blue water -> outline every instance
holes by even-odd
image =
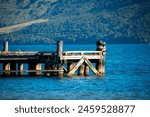
[[[106,61],[105,68],[106,66],[105,78],[95,77],[79,77],[69,78],[65,77],[62,79],[55,77],[24,77],[0,78],[0,99],[42,99],[55,100],[79,99],[83,100],[84,99],[108,100],[112,99],[123,100],[121,99],[128,100],[134,100],[138,99],[142,100],[146,99],[150,99],[150,50],[150,45],[141,45],[143,44],[135,45],[107,45],[107,50]],[[10,46],[10,50],[29,50],[54,51],[56,47],[55,45],[31,45],[23,45],[25,46],[20,45]],[[95,50],[96,47],[93,45],[64,45],[64,50]],[[0,49],[2,49],[2,46],[0,46]]]

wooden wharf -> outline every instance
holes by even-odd
[[[55,75],[61,78],[65,75],[69,77],[76,76],[76,75],[81,76],[89,76],[90,74],[90,68],[94,74],[94,75],[103,77],[105,72],[105,62],[106,46],[105,42],[99,41],[98,40],[96,44],[97,46],[96,51],[63,51],[63,41],[57,41],[57,47],[56,51],[9,51],[8,46],[8,41],[5,41],[4,44],[3,51],[0,51],[0,64],[2,65],[2,69],[0,71],[0,76],[22,76],[26,75],[33,76],[39,76],[43,75],[48,76],[55,76]],[[28,69],[25,70],[24,65],[27,64],[28,68]]]

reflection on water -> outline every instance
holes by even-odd
[[[31,77],[33,78],[26,77],[22,77],[0,78],[0,99],[46,99],[51,100],[56,99],[54,100],[61,99],[63,100],[68,99],[150,99],[150,63],[149,59],[150,55],[150,45],[107,45],[106,66],[106,71],[104,79],[97,77],[90,77],[86,78],[82,77],[67,78],[60,79],[56,78],[49,77],[51,78],[45,77]],[[96,47],[92,45],[81,45],[77,46],[73,46],[75,50],[94,50]],[[45,46],[40,46],[34,47],[37,49],[51,50],[55,47]],[[65,45],[65,50],[71,50],[72,46],[70,45]],[[14,46],[16,47],[11,46],[10,49],[16,49],[20,46]],[[32,46],[28,45],[29,51]],[[22,46],[22,50],[24,49]]]

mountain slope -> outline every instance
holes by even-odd
[[[61,39],[68,43],[95,43],[95,40],[103,40],[109,43],[150,43],[150,1],[148,0],[88,0],[38,0],[33,2],[32,0],[22,0],[20,3],[20,0],[0,0],[0,27],[4,27],[18,24],[27,22],[38,19],[48,19],[48,22],[38,24],[34,24],[27,27],[21,30],[15,32],[7,33],[0,34],[0,43],[4,40],[9,39],[13,43],[40,43],[38,42],[47,43],[54,43],[56,40]]]

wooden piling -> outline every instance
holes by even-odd
[[[38,63],[35,65],[36,75],[41,75],[41,71],[39,70],[42,70],[42,66],[41,63]]]
[[[100,76],[104,76],[105,68],[104,66],[105,62],[106,46],[106,43],[101,41],[97,41],[96,45],[97,43],[97,49],[95,50],[102,52],[103,56],[103,58],[98,60],[97,59],[96,66],[97,71],[102,75]]]
[[[85,67],[84,63],[79,67],[78,72],[79,77],[80,76],[84,76],[84,69]]]
[[[63,53],[63,41],[57,41],[57,59],[58,65],[57,63],[58,70],[60,70],[58,73],[58,75],[61,79],[63,76],[63,63],[62,59]]]
[[[101,60],[98,60],[96,64],[96,68],[102,77],[103,75],[104,77],[105,70],[104,63],[104,59],[99,59]]]
[[[5,76],[9,76],[10,74],[9,70],[10,72],[10,63],[3,63],[3,71],[4,69],[3,75]]]
[[[89,67],[86,63],[85,66],[85,73],[84,71],[85,76],[89,76]]]
[[[63,76],[63,72],[64,72],[63,68],[63,64],[59,64],[59,65],[58,69],[59,67],[58,71],[59,69],[58,76],[60,78],[64,77]]]
[[[57,57],[61,60],[62,59],[63,51],[63,41],[57,41]]]
[[[4,41],[4,47],[3,51],[6,52],[8,52],[8,41]]]
[[[23,75],[23,71],[22,73],[23,69],[23,63],[18,63],[18,70],[19,70],[18,74],[19,76]]]

